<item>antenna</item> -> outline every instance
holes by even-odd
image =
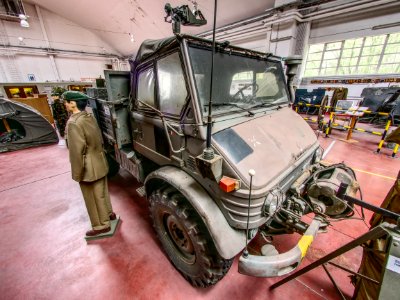
[[[222,174],[222,169],[223,159],[221,155],[215,154],[213,149],[211,146],[212,112],[212,104],[213,76],[215,49],[215,34],[216,24],[217,4],[217,0],[215,0],[214,11],[214,16],[213,33],[211,65],[210,86],[210,96],[208,106],[207,129],[206,147],[203,151],[203,153],[196,157],[196,164],[202,176],[218,182],[221,180]]]
[[[213,35],[212,44],[212,56],[211,65],[210,86],[210,96],[208,106],[207,128],[207,132],[206,147],[203,152],[203,158],[209,160],[213,159],[214,157],[214,152],[212,148],[211,147],[211,142],[212,120],[212,100],[213,80],[213,76],[215,49],[215,38],[216,24],[217,4],[217,0],[215,0],[214,9]]]
[[[252,188],[253,178],[255,175],[255,171],[254,169],[250,169],[248,173],[249,173],[250,179],[249,193],[248,200],[248,210],[247,219],[246,232],[246,236],[245,249],[242,254],[244,258],[247,258],[249,254],[247,246],[248,245],[249,233],[249,227],[250,209],[251,207],[250,202],[251,204]]]

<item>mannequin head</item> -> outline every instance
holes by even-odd
[[[62,97],[64,101],[67,111],[73,113],[78,113],[85,110],[88,100],[88,96],[80,92],[72,91],[68,91],[64,93],[63,93]]]

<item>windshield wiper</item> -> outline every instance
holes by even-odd
[[[255,108],[266,107],[270,107],[277,106],[277,110],[281,109],[283,107],[280,105],[284,103],[274,103],[262,102],[264,103],[257,104],[249,108],[251,108],[251,109]]]
[[[249,116],[254,116],[254,113],[251,111],[238,105],[237,103],[231,102],[224,102],[220,103],[212,103],[213,108],[214,107],[223,106],[233,106],[241,109],[249,113],[248,117]]]

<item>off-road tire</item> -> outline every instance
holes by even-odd
[[[109,154],[106,154],[106,158],[108,163],[109,169],[107,176],[109,178],[113,177],[118,174],[120,167],[119,163]]]
[[[228,271],[232,265],[233,259],[224,259],[218,253],[207,229],[200,217],[184,196],[171,186],[165,185],[152,193],[149,198],[151,217],[153,221],[153,225],[160,241],[169,259],[179,272],[195,287],[207,287],[216,284]]]

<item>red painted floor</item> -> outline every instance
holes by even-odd
[[[162,251],[151,226],[146,200],[138,196],[135,190],[139,186],[132,177],[123,171],[109,182],[110,192],[115,211],[121,216],[122,222],[116,235],[112,238],[86,243],[83,237],[89,226],[87,215],[78,184],[72,180],[65,146],[55,145],[0,154],[0,299],[247,299],[339,299],[323,269],[319,268],[270,292],[267,288],[280,278],[267,279],[244,276],[237,272],[237,257],[229,273],[216,286],[205,289],[196,289],[189,285],[170,263]],[[364,200],[379,205],[393,184],[400,166],[400,160],[390,158],[391,150],[383,149],[380,155],[373,154],[380,137],[356,132],[353,137],[361,142],[350,144],[340,141],[346,133],[335,131],[330,138],[319,137],[322,146],[326,148],[335,140],[334,146],[325,159],[330,162],[345,162],[355,169],[364,194]],[[332,224],[328,233],[318,235],[302,266],[319,258],[368,230],[366,225],[360,220],[347,220]],[[336,259],[343,265],[356,270],[361,260],[361,248]],[[352,295],[353,289],[345,272],[328,267],[348,297]],[[279,249],[285,250],[296,244],[299,235],[275,237]],[[367,212],[367,221],[371,214]]]

